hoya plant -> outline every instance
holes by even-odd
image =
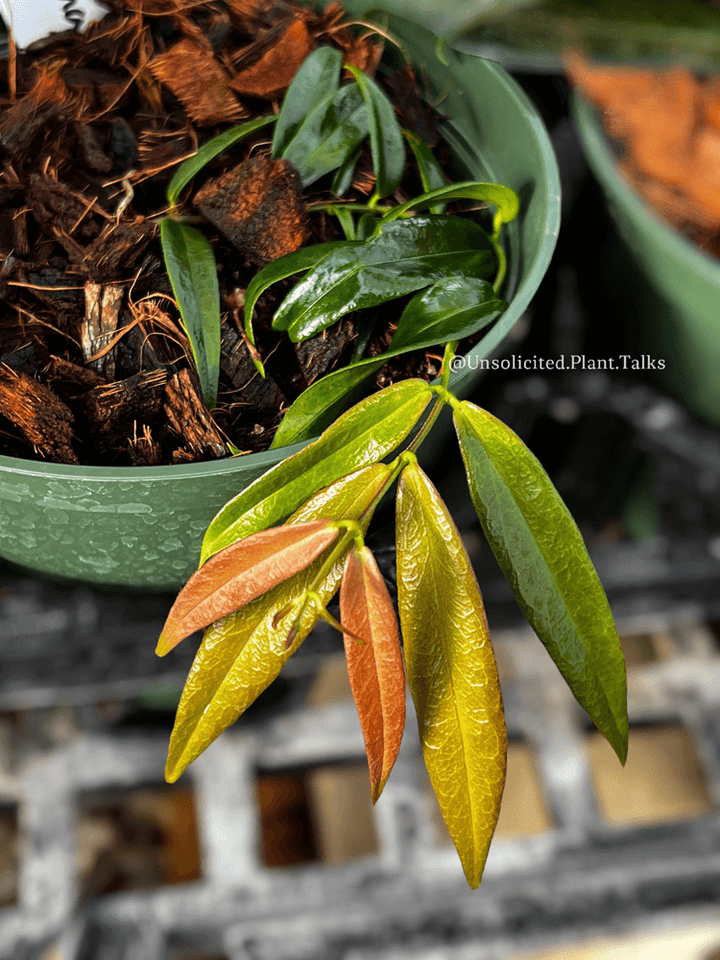
[[[436,796],[471,887],[479,885],[499,811],[505,776],[507,739],[500,686],[481,594],[469,559],[449,511],[416,458],[418,450],[443,406],[450,405],[471,494],[482,528],[525,615],[577,699],[625,763],[628,735],[624,660],[606,597],[573,519],[537,459],[510,429],[474,403],[456,398],[447,387],[455,341],[447,341],[440,383],[411,379],[392,385],[354,405],[312,442],[265,473],[230,502],[213,519],[204,538],[200,567],[177,597],[158,642],[157,653],[164,656],[182,639],[202,628],[206,631],[183,691],[169,748],[166,777],[171,782],[268,687],[321,618],[342,631],[350,681],[366,747],[373,803],[378,800],[397,756],[404,728],[406,679],[414,702],[423,754]],[[397,622],[393,602],[365,537],[378,503],[396,487]],[[339,621],[326,609],[339,588]]]
[[[518,214],[518,197],[504,185],[471,181],[451,183],[425,143],[401,127],[382,87],[354,66],[344,83],[341,54],[322,46],[303,62],[278,112],[232,129],[211,140],[179,168],[168,188],[169,213],[160,226],[166,262],[209,407],[216,396],[220,345],[220,311],[215,259],[209,243],[183,212],[182,196],[205,165],[231,144],[272,125],[271,158],[291,164],[304,188],[329,178],[331,198],[316,202],[313,209],[334,215],[345,239],[298,248],[261,268],[244,293],[244,331],[260,375],[264,368],[252,325],[258,300],[272,285],[296,277],[271,322],[296,342],[319,334],[352,311],[357,335],[351,362],[312,384],[286,411],[272,446],[313,441],[269,470],[219,510],[204,538],[199,566],[174,603],[157,646],[161,656],[195,631],[206,630],[180,701],[165,773],[171,782],[269,686],[321,618],[341,631],[368,761],[372,801],[378,800],[396,759],[404,730],[406,681],[413,697],[425,763],[470,886],[480,883],[503,792],[507,744],[501,692],[480,590],[451,514],[416,457],[442,408],[450,405],[472,497],[481,525],[525,615],[578,700],[625,762],[628,732],[624,660],[607,601],[576,525],[540,464],[516,435],[490,414],[449,390],[452,357],[463,338],[480,336],[507,306],[500,294],[506,271],[501,228]],[[397,382],[348,407],[363,382],[401,353],[440,346],[444,351],[439,383],[414,378]],[[397,611],[365,537],[378,504],[396,489]],[[343,200],[365,143],[373,161],[374,191],[365,203]],[[381,305],[399,301],[385,349],[368,353]],[[410,147],[424,191],[403,203],[396,197]],[[483,208],[474,215],[447,206],[460,200]],[[339,590],[339,619],[327,609]]]

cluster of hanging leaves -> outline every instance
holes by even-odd
[[[168,188],[170,215],[161,222],[160,233],[166,266],[192,350],[206,402],[211,409],[216,399],[220,356],[220,307],[215,258],[209,242],[200,231],[183,222],[177,207],[182,193],[196,174],[224,150],[265,126],[274,125],[271,156],[292,163],[304,188],[332,174],[329,190],[335,199],[322,207],[337,218],[347,239],[305,247],[277,259],[260,270],[246,290],[244,317],[247,340],[254,350],[253,311],[260,296],[277,281],[302,276],[275,313],[272,326],[297,343],[318,334],[347,314],[415,293],[403,313],[388,350],[378,356],[362,359],[374,331],[375,314],[360,319],[352,364],[317,382],[296,400],[283,420],[273,446],[283,446],[316,435],[331,422],[352,391],[391,358],[402,353],[473,335],[497,318],[507,305],[497,293],[504,274],[504,258],[498,243],[499,226],[517,216],[518,200],[513,191],[503,185],[470,181],[447,185],[443,172],[428,147],[413,134],[401,128],[389,98],[376,82],[354,66],[347,67],[355,81],[341,85],[342,54],[334,48],[321,46],[306,59],[294,77],[279,112],[235,127],[212,139],[178,169]],[[376,190],[366,205],[339,202],[351,184],[364,142],[370,145]],[[406,142],[414,155],[425,193],[401,205],[381,203],[397,190],[406,167]],[[444,215],[445,205],[451,200],[471,200],[496,206],[491,235],[467,217]],[[264,375],[262,361],[255,350],[255,366]]]
[[[207,628],[182,695],[170,744],[166,775],[171,782],[269,686],[321,617],[343,632],[349,676],[366,747],[373,803],[379,798],[398,754],[405,721],[405,679],[414,701],[423,753],[433,787],[471,888],[479,884],[498,815],[504,782],[507,742],[500,686],[481,594],[469,559],[447,508],[414,454],[444,403],[451,406],[471,493],[481,525],[521,607],[577,699],[625,763],[628,733],[625,667],[610,609],[577,527],[539,462],[508,427],[470,402],[458,400],[445,388],[414,379],[393,385],[353,406],[316,440],[263,475],[220,510],[206,532],[200,567],[177,597],[157,646],[161,656],[192,631]],[[396,543],[399,627],[389,593],[364,536],[378,502],[396,483]],[[340,623],[326,608],[339,587]]]

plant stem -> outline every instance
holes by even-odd
[[[366,213],[387,213],[395,208],[390,206],[368,203],[369,204],[349,203],[326,202],[308,206],[308,211],[312,213],[317,211],[326,212],[333,214],[339,209],[355,212]]]

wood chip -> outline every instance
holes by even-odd
[[[17,427],[25,439],[47,460],[58,463],[75,464],[79,462],[72,445],[73,441],[73,415],[69,408],[45,385],[24,373],[14,371],[4,365],[0,370],[0,413]]]
[[[236,74],[230,81],[230,87],[242,95],[271,100],[278,100],[289,84],[305,58],[314,49],[314,42],[304,18],[297,18],[267,51],[252,65]]]
[[[241,334],[227,322],[223,322],[221,329],[222,337],[221,370],[234,387],[233,400],[233,407],[239,406],[257,409],[271,408],[277,410],[287,401],[283,392],[271,377],[262,378],[254,365],[249,347]]]
[[[351,318],[345,317],[336,324],[314,337],[293,345],[305,382],[302,389],[306,388],[327,371],[330,371],[354,336],[354,326]]]
[[[299,248],[308,236],[305,207],[302,198],[299,178],[293,166],[286,160],[270,158],[261,154],[252,157],[215,179],[208,182],[195,196],[195,205],[243,254],[249,263],[262,266]]]
[[[135,375],[125,380],[92,389],[80,398],[75,408],[78,420],[82,419],[86,431],[91,431],[93,442],[102,452],[127,446],[133,436],[137,435],[138,425],[141,429],[146,425],[151,428],[161,411],[167,375],[165,371],[153,371]]]
[[[52,71],[44,70],[31,91],[5,111],[0,119],[0,144],[11,154],[18,155],[29,150],[36,136],[42,131],[46,131],[49,124],[53,121],[63,122],[66,118],[71,105],[71,95],[65,83],[57,70]]]
[[[221,458],[227,456],[227,448],[214,424],[189,371],[185,368],[169,380],[165,388],[164,407],[171,427],[183,440],[189,452],[196,458]]]
[[[210,50],[200,48],[192,40],[186,39],[176,44],[165,54],[154,58],[150,64],[150,70],[182,103],[189,117],[200,126],[209,126],[224,122],[234,122],[247,114],[228,85],[227,77]]]
[[[57,393],[66,398],[74,398],[96,387],[105,386],[107,382],[101,375],[85,366],[81,366],[61,357],[52,356],[42,371],[43,380]]]

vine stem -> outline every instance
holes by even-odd
[[[443,407],[448,401],[441,393],[437,393],[433,408],[420,429],[406,449],[414,453],[431,430]],[[457,341],[450,341],[446,343],[442,364],[440,387],[444,393],[448,393],[448,384],[451,371],[450,363],[457,345]]]

